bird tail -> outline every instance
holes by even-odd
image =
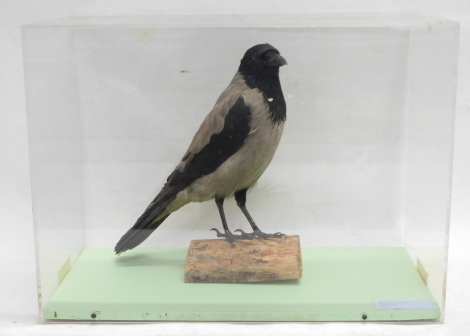
[[[160,226],[160,224],[171,214],[167,214],[162,217],[160,216],[167,208],[170,203],[175,199],[178,192],[175,188],[168,188],[164,187],[161,191],[150,204],[144,212],[137,220],[133,227],[124,234],[116,245],[114,250],[117,255],[134,248],[140,244],[149,237],[152,232]]]

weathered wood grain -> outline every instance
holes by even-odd
[[[280,238],[275,238],[244,240],[238,240],[234,242],[229,242],[225,239],[195,240],[191,241],[187,257],[185,275],[185,282],[212,283],[266,282],[302,278],[302,263],[299,236],[284,236]]]

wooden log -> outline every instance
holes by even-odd
[[[192,283],[228,283],[251,282],[266,282],[302,278],[302,266],[299,236],[284,236],[280,238],[273,238],[246,240],[237,240],[231,243],[224,239],[196,240],[191,241],[187,257],[185,275],[185,282]]]

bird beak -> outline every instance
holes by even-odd
[[[268,59],[265,63],[265,66],[280,67],[288,64],[286,60],[280,55],[274,52],[271,52]]]

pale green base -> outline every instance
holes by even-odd
[[[187,249],[168,248],[142,249],[128,252],[117,258],[111,249],[85,249],[44,309],[44,318],[50,320],[117,320],[125,321],[136,320],[235,321],[361,321],[365,318],[372,321],[417,320],[431,320],[440,318],[440,310],[412,263],[404,248],[306,248],[302,249],[303,267],[303,279],[270,283],[246,284],[187,284],[183,282]],[[430,300],[435,309],[377,310],[374,304],[374,300]]]

